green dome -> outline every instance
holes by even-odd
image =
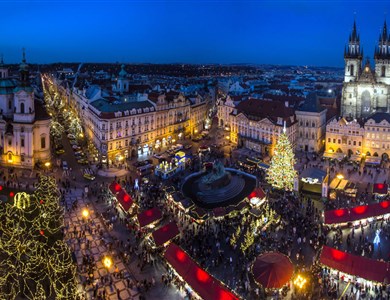
[[[125,65],[123,64],[122,63],[121,70],[119,73],[119,77],[121,78],[125,78],[127,74],[127,73],[124,69]]]
[[[12,94],[14,89],[16,85],[16,83],[11,79],[0,79],[0,94],[3,95]]]

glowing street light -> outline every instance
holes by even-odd
[[[110,257],[106,256],[103,258],[103,262],[104,268],[105,266],[108,270],[112,265],[112,259]]]
[[[295,279],[293,283],[294,283],[294,285],[298,287],[300,289],[302,289],[306,283],[307,281],[307,279],[302,276],[299,273],[298,275]]]
[[[340,180],[344,179],[344,176],[342,174],[338,174],[336,177]]]
[[[84,218],[88,218],[89,216],[89,211],[87,209],[83,209],[82,214],[82,215]]]
[[[51,164],[50,162],[47,162],[43,165],[45,165],[45,167],[49,168]]]

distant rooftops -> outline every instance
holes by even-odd
[[[91,106],[98,111],[100,116],[104,118],[112,118],[125,116],[151,112],[155,110],[154,105],[151,101],[147,100],[139,101],[125,101],[125,98],[121,99],[112,97],[109,99],[101,98],[95,101],[91,102]]]

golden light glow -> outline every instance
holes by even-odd
[[[229,140],[230,138],[230,136],[226,136],[226,139]]]
[[[81,134],[80,132],[79,137],[83,138],[84,136],[82,132]]]
[[[45,165],[46,167],[50,167],[51,163],[50,162],[46,162]]]
[[[336,177],[340,180],[344,179],[344,176],[342,174],[338,174]]]
[[[110,257],[106,256],[103,258],[103,264],[108,270],[112,265],[112,259]]]
[[[329,149],[328,151],[329,153],[333,153],[335,151],[333,149]]]
[[[306,283],[307,281],[307,279],[303,277],[302,277],[299,273],[297,277],[296,277],[294,281],[294,285],[298,287],[300,289],[302,289]]]
[[[83,209],[82,213],[83,217],[88,218],[89,216],[89,211],[87,209]]]
[[[198,133],[198,130],[196,128],[194,132],[197,133]]]

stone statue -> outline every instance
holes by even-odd
[[[225,169],[222,163],[223,162],[218,161],[213,164],[213,168],[211,172],[203,177],[201,180],[202,183],[211,185],[214,182],[220,179],[224,176],[226,175]]]

